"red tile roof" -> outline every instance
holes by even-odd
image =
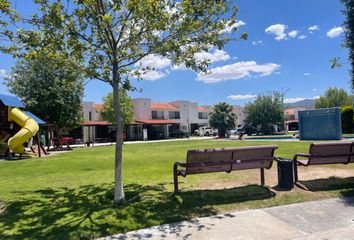
[[[208,111],[208,109],[204,107],[200,106],[197,108],[197,111]]]
[[[286,115],[295,115],[295,109],[285,109],[284,111]]]
[[[285,122],[290,123],[295,123],[300,121],[298,120],[288,120]]]
[[[167,110],[177,110],[179,109],[175,106],[171,104],[167,103],[161,103],[155,102],[151,104],[151,109]]]
[[[113,125],[113,123],[106,121],[85,121],[81,123],[81,125],[86,126],[99,126],[97,125],[104,126],[108,126]]]
[[[93,104],[94,109],[98,112],[100,112],[103,108],[103,104]]]
[[[177,124],[177,122],[172,120],[157,119],[154,119],[150,120],[136,120],[136,122],[140,122],[146,124],[155,124],[159,125],[170,124]]]

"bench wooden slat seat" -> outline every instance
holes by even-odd
[[[298,182],[298,166],[322,165],[325,164],[343,164],[354,163],[354,150],[352,142],[329,142],[325,143],[312,143],[309,149],[309,153],[299,153],[295,154],[293,160],[294,168],[294,172],[295,182]],[[297,158],[306,158],[301,160]]]
[[[236,147],[232,148],[221,148],[197,150],[189,150],[187,153],[186,162],[184,163],[176,162],[173,167],[174,181],[174,191],[178,193],[178,176],[186,177],[187,175],[217,172],[223,172],[230,173],[231,171],[249,169],[260,169],[261,180],[261,184],[264,185],[264,169],[270,169],[272,165],[273,159],[275,161],[274,152],[278,147],[274,145],[269,145],[265,146]]]

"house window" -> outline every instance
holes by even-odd
[[[198,112],[198,118],[201,119],[208,119],[208,113],[206,112]]]
[[[169,119],[180,119],[180,112],[178,111],[169,111]]]
[[[93,112],[89,111],[89,121],[92,121],[92,113]]]
[[[162,111],[152,111],[151,115],[152,113],[152,119],[164,119],[164,112]]]

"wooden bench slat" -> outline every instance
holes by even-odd
[[[294,168],[295,182],[299,181],[298,180],[298,173],[297,166],[299,165],[308,166],[312,165],[335,164],[346,164],[354,162],[354,143],[350,142],[329,142],[325,143],[311,143],[308,154],[304,154],[300,153],[294,155]],[[299,160],[298,157],[307,158],[307,160]]]
[[[216,172],[226,172],[228,173],[235,170],[252,169],[261,169],[261,183],[264,184],[264,175],[263,168],[271,168],[273,160],[275,160],[274,153],[278,146],[274,145],[268,145],[266,146],[254,146],[246,147],[224,148],[211,149],[193,150],[189,150],[187,153],[186,163],[174,165],[174,172],[175,192],[178,192],[178,176],[186,176],[192,174],[198,174]],[[184,167],[183,171],[178,172],[177,167]]]

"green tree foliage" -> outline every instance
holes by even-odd
[[[346,107],[342,107],[341,111],[342,127],[342,131],[345,133],[353,133],[353,121],[354,113],[353,106],[344,106]]]
[[[338,107],[342,107],[348,105],[352,105],[353,100],[352,99],[344,89],[340,88],[335,88],[329,87],[324,94],[317,99],[316,99],[315,103],[315,107],[318,108],[325,108]]]
[[[154,54],[171,59],[172,64],[177,65],[182,64],[191,69],[206,72],[209,60],[198,61],[195,57],[196,53],[207,50],[213,47],[221,49],[229,40],[245,39],[248,34],[233,35],[236,30],[236,18],[237,8],[231,0],[218,1],[188,0],[87,0],[66,1],[35,0],[39,10],[39,14],[35,14],[20,27],[18,22],[16,29],[2,26],[0,36],[11,41],[12,45],[5,45],[0,48],[3,52],[11,53],[15,56],[23,56],[29,58],[37,57],[38,51],[47,52],[48,56],[58,59],[81,60],[87,78],[101,80],[111,85],[113,89],[115,118],[117,127],[117,133],[115,157],[115,191],[114,198],[117,203],[125,200],[124,196],[122,176],[122,130],[121,111],[119,102],[120,96],[120,89],[133,90],[130,79],[135,78],[140,78],[142,74],[153,69],[137,67],[139,61],[150,54]],[[3,13],[12,21],[12,13]],[[27,25],[34,25],[32,29]]]
[[[210,114],[209,121],[210,126],[216,129],[218,129],[218,133],[219,137],[224,138],[228,130],[234,129],[236,126],[237,115],[233,112],[233,107],[225,102],[222,102],[217,104],[213,106],[213,112]]]
[[[73,63],[59,64],[46,56],[42,56],[35,59],[24,60],[19,60],[13,68],[11,74],[5,78],[5,82],[10,92],[21,98],[26,103],[26,108],[45,121],[54,124],[58,134],[60,133],[60,129],[65,128],[69,129],[77,126],[82,119],[82,111],[81,102],[84,90],[82,74]]]
[[[345,37],[344,46],[349,49],[349,60],[351,64],[352,89],[354,89],[354,0],[342,0],[342,2],[345,6],[343,12],[346,18],[345,22],[344,23],[345,33]]]
[[[281,99],[281,94],[277,92],[274,93],[261,95],[260,95],[252,102],[246,104],[245,108],[246,118],[246,122],[252,126],[259,128],[263,134],[268,134],[272,133],[273,129],[273,125],[276,124],[281,123],[283,119],[283,107]]]
[[[125,90],[121,90],[120,93],[120,103],[121,113],[123,124],[128,124],[132,122],[134,120],[133,117],[134,114],[132,101],[131,99]],[[101,119],[107,121],[114,123],[116,123],[115,122],[114,101],[112,93],[108,93],[108,95],[103,98],[103,108],[100,113],[101,115]]]

